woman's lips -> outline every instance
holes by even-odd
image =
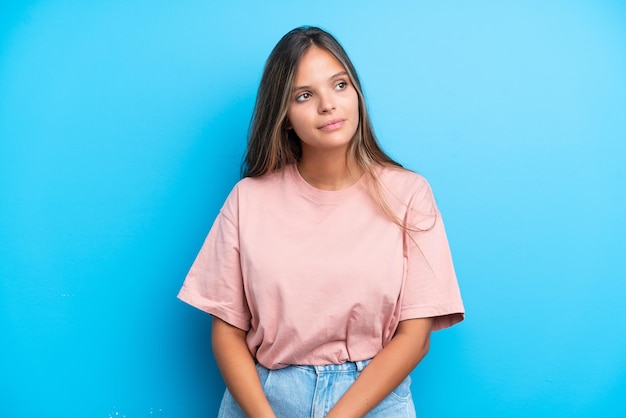
[[[345,121],[345,119],[337,119],[326,122],[318,128],[319,129],[323,131],[332,131],[338,129],[342,127]]]

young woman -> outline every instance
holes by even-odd
[[[409,374],[428,352],[430,332],[461,322],[464,312],[442,220],[427,182],[420,175],[404,169],[383,152],[374,136],[357,73],[344,50],[330,34],[314,26],[294,29],[281,39],[268,58],[258,93],[244,165],[244,176],[227,198],[179,293],[179,298],[213,316],[212,340],[214,355],[227,387],[220,409],[219,417],[415,417]]]

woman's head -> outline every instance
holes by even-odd
[[[316,27],[301,27],[288,32],[274,48],[267,60],[257,96],[251,127],[247,151],[244,164],[244,175],[253,177],[263,175],[299,160],[302,152],[301,142],[294,130],[290,128],[287,117],[296,75],[302,58],[311,47],[316,47],[325,51],[334,57],[343,68],[358,97],[358,124],[348,152],[359,166],[369,172],[374,164],[397,164],[382,151],[374,135],[368,115],[359,79],[352,63],[339,42],[330,34]]]

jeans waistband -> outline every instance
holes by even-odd
[[[350,361],[340,364],[318,365],[311,366],[305,365],[298,365],[297,367],[305,368],[313,370],[317,374],[329,373],[342,372],[360,372],[371,362],[371,358],[367,360],[365,360],[350,362]]]

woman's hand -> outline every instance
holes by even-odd
[[[362,417],[370,411],[391,393],[410,373],[428,352],[433,320],[432,318],[420,318],[401,321],[392,340],[365,368],[353,384],[326,416],[328,418],[339,418]]]

